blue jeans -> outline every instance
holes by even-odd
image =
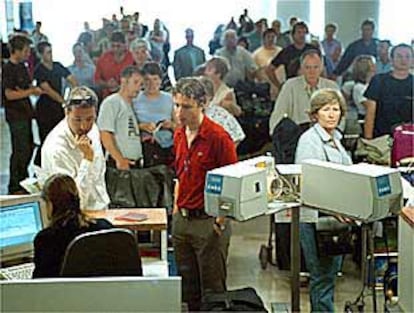
[[[310,274],[310,292],[311,312],[334,312],[334,288],[336,275],[340,268],[342,256],[327,257],[327,256],[319,257],[316,239],[316,232],[314,224],[302,223],[300,225],[300,241],[304,256],[306,266]]]

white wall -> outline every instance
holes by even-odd
[[[89,21],[92,29],[101,27],[103,17],[110,18],[113,12],[120,16],[119,9],[123,5],[125,14],[131,14],[136,11],[140,12],[141,21],[152,28],[154,19],[158,17],[164,22],[170,31],[171,36],[172,52],[184,44],[184,30],[188,27],[192,27],[195,31],[195,43],[208,51],[208,42],[212,37],[216,26],[220,24],[227,24],[232,16],[237,20],[244,8],[248,8],[250,17],[255,20],[264,17],[271,20],[275,17],[276,5],[276,0],[216,0],[200,1],[178,0],[171,1],[159,0],[140,1],[132,0],[103,1],[99,0],[72,0],[68,1],[58,0],[33,0],[33,20],[41,20],[43,32],[48,35],[54,49],[54,59],[68,65],[72,60],[71,47],[82,30],[84,21]]]
[[[337,23],[339,26],[337,36],[342,42],[345,48],[350,42],[360,38],[360,26],[363,20],[370,18],[372,18],[378,26],[379,6],[379,0],[354,1],[344,0],[326,0],[325,5],[325,19],[326,23],[333,22]],[[391,1],[393,0],[386,0]]]
[[[140,12],[142,21],[151,27],[154,19],[159,16],[171,31],[172,52],[184,43],[184,29],[188,27],[195,28],[195,43],[208,51],[208,42],[211,38],[214,30],[218,24],[226,24],[232,15],[237,20],[243,9],[248,8],[250,16],[255,20],[263,17],[268,18],[269,22],[276,18],[281,19],[283,29],[287,29],[289,17],[294,15],[307,22],[312,33],[322,38],[324,24],[330,22],[336,22],[339,26],[338,37],[345,46],[354,40],[360,37],[360,25],[363,20],[369,17],[374,19],[377,25],[377,37],[391,39],[393,43],[405,42],[409,43],[414,35],[413,29],[412,14],[414,7],[414,1],[410,0],[215,0],[201,1],[179,0],[152,0],[146,1],[126,0],[113,0],[109,1],[95,0],[33,0],[33,19],[43,21],[43,30],[48,36],[54,47],[54,57],[67,66],[72,60],[71,47],[82,30],[84,21],[89,21],[93,29],[99,28],[103,17],[109,18],[115,12],[119,17],[119,7],[123,5],[126,13]],[[18,3],[24,0],[0,0],[0,18],[2,35],[6,35],[5,2],[12,2],[14,6],[15,26],[19,28],[18,15]]]

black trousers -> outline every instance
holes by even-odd
[[[198,311],[200,307],[203,295],[207,292],[222,292],[226,291],[226,282],[227,272],[226,263],[231,233],[231,229],[229,221],[227,221],[226,228],[220,236],[213,230],[214,218],[209,216],[197,218],[183,217],[180,212],[172,215],[172,236],[178,272],[182,279],[182,301],[187,303],[190,311]]]
[[[22,190],[22,188],[19,183],[22,180],[28,177],[28,166],[30,162],[32,155],[34,146],[33,142],[32,125],[31,120],[25,120],[23,121],[18,121],[8,122],[11,134],[12,152],[10,159],[10,173],[9,192],[10,194]]]

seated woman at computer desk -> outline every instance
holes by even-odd
[[[295,163],[301,163],[307,159],[314,159],[349,165],[353,162],[340,142],[342,135],[336,128],[346,112],[346,103],[339,91],[325,88],[317,91],[312,95],[310,102],[310,110],[311,120],[315,123],[312,127],[302,134],[298,142],[295,159]],[[334,312],[334,288],[336,275],[340,268],[342,256],[326,256],[318,253],[317,246],[315,224],[305,223],[300,223],[300,239],[301,245],[304,255],[306,266],[310,274],[310,299],[312,312]],[[348,223],[352,221],[339,215],[335,217],[341,222]]]
[[[93,231],[112,228],[112,224],[104,219],[89,219],[83,214],[80,208],[80,202],[78,190],[75,182],[70,176],[63,174],[54,174],[46,180],[42,193],[42,197],[45,202],[48,216],[50,223],[48,227],[40,231],[36,236],[34,242],[34,260],[35,268],[33,274],[33,278],[48,277],[58,277],[59,275],[66,249],[70,242],[77,236],[83,233]]]

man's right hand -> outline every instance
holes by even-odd
[[[126,158],[123,158],[116,161],[116,166],[118,170],[128,170],[130,169],[130,165],[134,165],[135,163],[135,161],[130,160]]]
[[[80,136],[78,135],[75,140],[75,145],[80,149],[83,154],[84,158],[92,162],[94,157],[94,153],[91,141],[86,135],[82,135]]]

